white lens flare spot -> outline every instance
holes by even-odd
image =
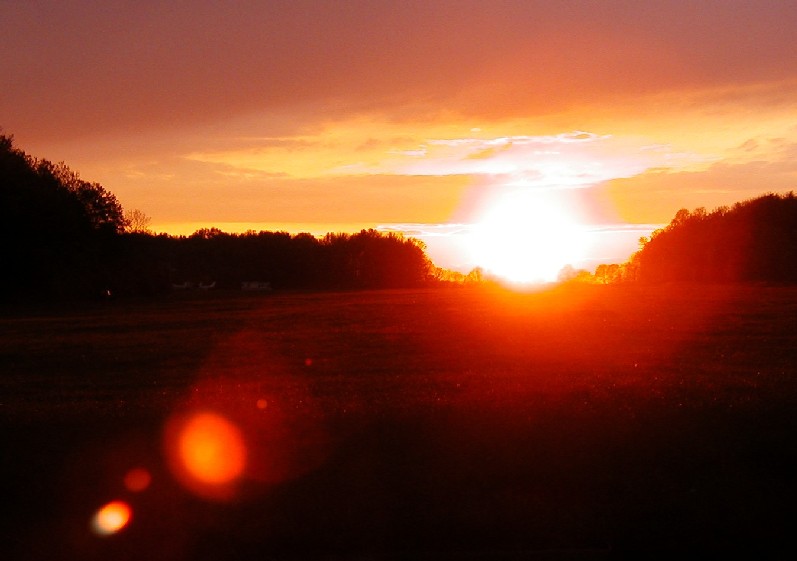
[[[91,521],[91,527],[94,532],[101,536],[107,536],[115,534],[127,526],[130,521],[132,515],[132,511],[129,505],[125,501],[116,500],[108,503],[97,510]]]

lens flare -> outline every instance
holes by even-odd
[[[140,492],[146,490],[150,485],[152,478],[148,470],[141,468],[133,468],[126,473],[124,479],[124,484],[127,489],[132,492]]]
[[[242,433],[236,425],[223,416],[212,412],[202,412],[174,420],[167,429],[167,451],[173,471],[181,483],[196,494],[209,498],[229,498],[232,493],[232,486],[243,473],[246,465],[247,452]]]
[[[97,510],[91,522],[91,527],[94,532],[101,536],[106,536],[114,534],[118,532],[128,525],[132,515],[132,511],[129,505],[123,501],[118,500],[107,503]]]
[[[243,472],[245,452],[242,439],[238,430],[234,425],[222,417],[214,414],[200,414],[191,419],[185,428],[180,440],[180,455],[190,473],[200,481],[213,484],[228,483]]]

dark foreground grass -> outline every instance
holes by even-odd
[[[0,318],[1,527],[4,559],[601,559],[641,552],[792,553],[797,463],[797,289],[727,286],[644,288],[586,287],[520,294],[491,290],[432,290],[241,296],[224,294],[14,314]],[[178,486],[167,469],[162,446],[164,426],[173,413],[212,409],[239,425],[248,443],[249,470],[232,500],[207,502]],[[133,506],[133,523],[118,535],[102,538],[91,533],[87,524],[96,507],[119,497]],[[121,482],[127,470],[140,465],[154,476],[150,487],[142,493],[127,492]]]

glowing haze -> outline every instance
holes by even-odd
[[[152,217],[153,230],[183,233],[214,225],[225,230],[274,229],[319,233],[377,227],[408,232],[425,240],[437,264],[463,268],[485,263],[479,244],[495,235],[526,240],[515,251],[522,254],[542,237],[576,237],[559,249],[577,266],[624,259],[654,225],[668,222],[679,208],[716,207],[770,191],[783,192],[797,187],[797,3],[768,1],[682,2],[592,2],[360,1],[326,2],[293,0],[249,3],[51,2],[3,3],[1,71],[8,78],[0,92],[0,125],[27,152],[67,164],[115,193],[126,209],[138,208]],[[506,198],[528,204],[528,222],[554,215],[554,221],[540,230],[523,227],[525,213],[504,214],[501,220],[511,234],[483,231]]]

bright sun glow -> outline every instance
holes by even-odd
[[[586,250],[587,236],[585,228],[579,224],[573,212],[551,196],[550,192],[529,190],[506,194],[489,206],[475,226],[472,236],[471,247],[474,262],[489,274],[494,275],[513,283],[538,283],[555,281],[562,268],[568,264],[573,264],[583,258]]]

